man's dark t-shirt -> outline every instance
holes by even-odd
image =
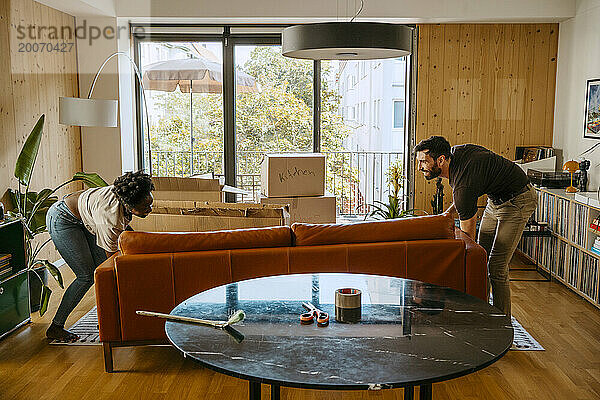
[[[529,181],[522,169],[513,162],[481,146],[470,144],[452,146],[449,170],[449,182],[453,190],[453,198],[460,220],[466,220],[471,218],[477,213],[477,198],[486,193],[493,203],[515,194],[525,186]]]

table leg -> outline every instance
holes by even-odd
[[[261,400],[261,386],[260,382],[249,381],[249,400]]]
[[[432,398],[432,387],[431,383],[426,385],[421,385],[420,388],[419,396],[419,400],[431,400]]]
[[[272,384],[271,387],[271,400],[280,400],[280,386],[278,385]]]
[[[406,386],[408,387],[404,387],[404,400],[414,400],[414,386]]]

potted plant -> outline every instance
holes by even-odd
[[[414,216],[416,212],[421,210],[416,209],[404,210],[405,201],[401,201],[400,196],[400,191],[403,187],[404,182],[403,165],[400,159],[398,158],[391,164],[386,173],[388,186],[391,186],[393,193],[388,195],[388,204],[380,201],[374,201],[375,204],[369,204],[368,206],[374,209],[365,215],[365,220],[372,217],[378,219],[391,219],[404,218]]]
[[[42,290],[38,294],[30,293],[31,303],[35,305],[39,304],[40,317],[46,312],[51,291],[43,274],[46,270],[52,275],[62,289],[64,288],[62,276],[58,268],[47,260],[37,258],[40,252],[52,239],[48,239],[42,243],[33,241],[39,235],[47,231],[46,226],[46,214],[51,205],[58,201],[58,197],[53,195],[56,191],[72,182],[81,181],[90,187],[108,186],[106,182],[96,173],[89,174],[78,172],[72,178],[53,189],[45,188],[37,192],[31,191],[29,187],[42,137],[45,117],[43,114],[37,122],[23,146],[15,165],[14,175],[18,182],[17,190],[8,189],[12,206],[8,214],[21,220],[25,229],[26,257],[27,268],[30,278],[35,275],[41,284],[36,286]],[[37,284],[33,284],[34,289]]]
[[[443,213],[443,203],[444,191],[444,187],[442,183],[442,178],[438,177],[436,181],[436,192],[433,196],[431,202],[433,214],[439,214]]]

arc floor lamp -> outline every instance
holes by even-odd
[[[105,66],[113,57],[124,56],[129,62],[135,71],[136,79],[141,88],[141,96],[144,108],[145,120],[147,129],[148,165],[149,174],[152,176],[152,169],[150,139],[150,130],[147,105],[145,95],[141,74],[137,66],[128,54],[119,51],[113,53],[107,57],[101,65],[94,77],[86,98],[62,97],[59,98],[59,123],[66,125],[83,126],[106,127],[117,127],[118,100],[92,99],[91,96],[96,83],[101,72]]]

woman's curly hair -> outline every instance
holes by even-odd
[[[143,199],[149,195],[151,191],[155,189],[154,185],[149,175],[140,170],[136,172],[128,172],[121,176],[116,178],[113,184],[112,192],[116,195],[120,202],[130,209],[135,208]]]

